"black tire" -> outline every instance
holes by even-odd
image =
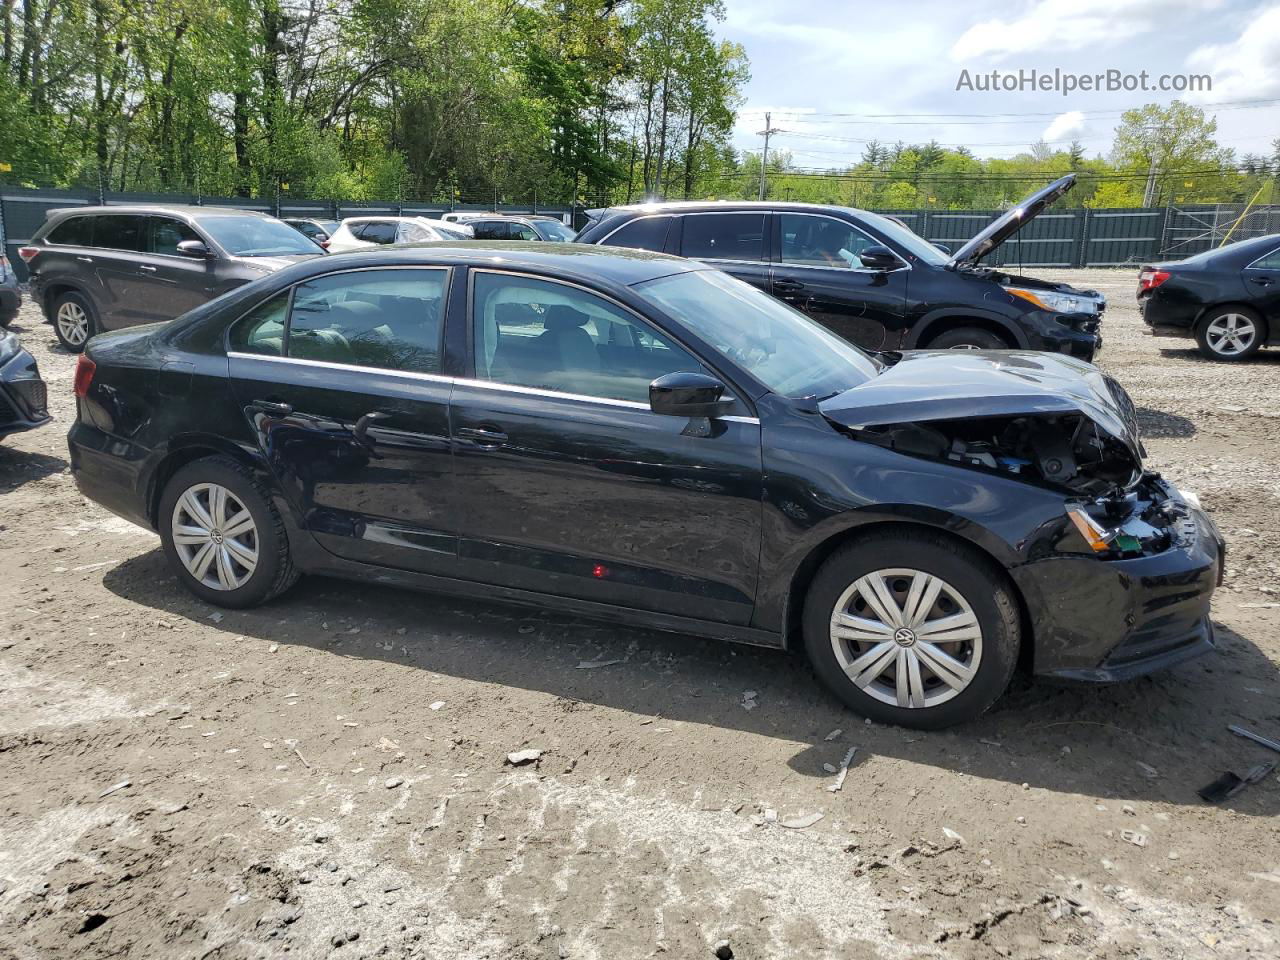
[[[300,577],[292,561],[287,533],[267,491],[242,464],[227,457],[216,456],[198,460],[184,466],[171,477],[162,494],[157,522],[165,553],[179,580],[187,589],[206,602],[229,608],[246,608],[264,603],[288,589]],[[216,484],[230,492],[251,515],[255,529],[253,544],[257,554],[257,564],[243,583],[231,589],[218,589],[196,579],[181,558],[174,536],[174,515],[179,500],[189,489],[202,484]]]
[[[967,349],[998,350],[1009,349],[1011,345],[1001,336],[988,330],[976,327],[958,327],[947,330],[936,336],[926,345],[928,349]]]
[[[92,306],[83,295],[73,292],[68,292],[56,297],[51,312],[55,334],[63,347],[72,353],[79,353],[83,351],[89,339],[101,330],[95,313]],[[69,318],[66,320],[60,319],[64,311],[79,311],[84,317],[84,332],[83,339],[79,339],[79,334],[73,333]]]
[[[11,316],[0,316],[0,329],[8,329],[10,325],[16,317],[16,314]]]
[[[1229,362],[1244,360],[1255,355],[1267,339],[1266,321],[1255,311],[1245,306],[1231,305],[1212,309],[1195,326],[1195,336],[1201,354],[1213,360]],[[1235,347],[1241,340],[1214,334],[1222,325],[1230,323],[1232,317],[1238,318],[1237,324],[1251,324],[1251,339],[1241,347]]]
[[[820,568],[806,593],[803,612],[804,641],[808,657],[820,680],[853,711],[880,722],[921,729],[940,729],[980,717],[1005,691],[1016,667],[1021,639],[1018,606],[1012,587],[1001,569],[978,551],[952,539],[922,531],[872,533],[836,550]],[[891,705],[870,694],[848,677],[836,655],[831,625],[836,605],[858,579],[879,570],[908,568],[940,579],[967,602],[981,630],[980,651],[972,677],[964,688],[941,703],[916,707]],[[932,695],[948,693],[941,680],[922,666],[919,671]],[[943,616],[956,608],[949,594],[939,594],[938,606],[930,608]],[[945,644],[958,659],[967,659],[963,644]],[[891,639],[887,651],[896,654],[899,646],[925,643],[910,638],[907,645]],[[887,696],[883,675],[869,686]],[[875,645],[869,644],[851,656],[867,653]],[[973,664],[974,646],[970,646],[967,663]],[[884,579],[892,588],[894,578]]]

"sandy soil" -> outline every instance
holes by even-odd
[[[738,958],[1062,957],[1161,958],[1280,956],[1280,781],[1273,776],[1217,808],[1195,794],[1223,771],[1277,758],[1226,731],[1232,722],[1280,737],[1280,553],[1280,350],[1238,366],[1208,364],[1181,342],[1145,338],[1133,306],[1133,273],[1096,271],[1070,275],[1110,295],[1103,364],[1126,384],[1140,406],[1153,466],[1199,492],[1231,542],[1228,586],[1214,603],[1221,651],[1173,671],[1118,688],[1074,690],[1021,681],[986,719],[953,732],[926,734],[864,723],[820,691],[800,659],[785,654],[312,577],[263,610],[217,612],[177,588],[154,538],[82,499],[66,470],[72,361],[29,307],[15,326],[48,378],[58,422],[0,446],[0,957],[270,957],[577,958],[706,957],[725,938]],[[842,791],[831,793],[829,772],[853,746],[858,750]],[[538,763],[513,769],[505,755],[529,747],[544,751]],[[785,824],[817,812],[823,819],[803,829]]]

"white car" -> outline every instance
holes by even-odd
[[[347,218],[329,238],[328,249],[330,253],[337,253],[375,246],[421,242],[469,239],[474,235],[472,229],[466,225],[419,217],[372,216]]]

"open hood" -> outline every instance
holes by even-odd
[[[820,402],[819,411],[834,424],[858,437],[918,455],[1009,468],[1020,473],[1038,469],[1040,478],[1081,490],[1129,485],[1141,474],[1143,453],[1134,404],[1119,383],[1090,364],[1057,354],[1015,351],[919,351],[902,354],[902,359],[869,381]]]
[[[952,257],[951,265],[975,265],[985,256],[1003,243],[1072,188],[1076,179],[1075,174],[1069,174],[1026,198],[1017,206],[996,219],[961,247]]]

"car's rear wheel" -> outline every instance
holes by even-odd
[[[279,515],[269,497],[244,466],[226,457],[211,457],[192,462],[178,470],[165,487],[157,517],[165,552],[183,585],[206,602],[226,607],[241,608],[257,605],[286,590],[298,577],[291,559],[287,535]]]
[[[871,534],[837,550],[820,568],[806,596],[803,618],[805,646],[819,678],[855,712],[882,722],[933,730],[971,720],[985,712],[1006,689],[1017,662],[1020,636],[1017,602],[1003,573],[982,554],[947,538],[923,532]]]
[[[945,331],[932,339],[927,345],[927,349],[992,350],[1009,349],[1010,345],[1003,337],[991,331],[976,327],[959,327]]]
[[[1266,337],[1265,325],[1260,316],[1248,308],[1237,306],[1229,306],[1213,310],[1200,320],[1196,328],[1196,339],[1202,354],[1216,360],[1235,361],[1250,357],[1260,349]]]
[[[73,353],[79,353],[83,351],[89,338],[98,332],[98,326],[92,307],[81,294],[69,292],[58,296],[53,307],[54,328],[57,338],[64,348]]]

